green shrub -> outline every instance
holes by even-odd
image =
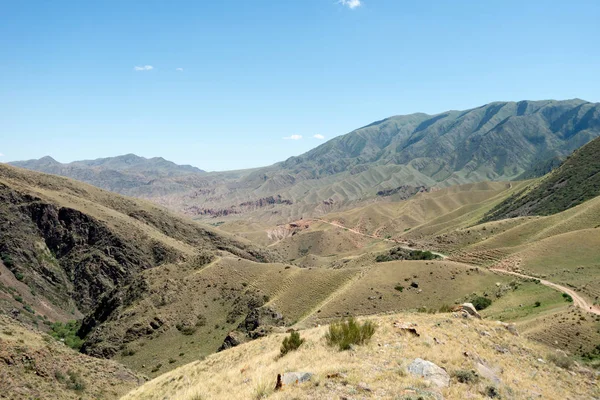
[[[0,257],[2,261],[7,268],[10,268],[14,266],[14,262],[12,258],[9,254],[2,254]]]
[[[122,356],[132,356],[137,352],[134,349],[126,348],[122,351]]]
[[[397,247],[390,250],[386,253],[378,255],[376,258],[376,262],[385,262],[397,260],[433,260],[441,258],[429,251],[415,250],[409,250],[401,247]]]
[[[153,373],[159,371],[162,366],[162,364],[160,363],[158,364],[152,368],[151,372]]]
[[[15,278],[19,281],[23,281],[24,280],[24,276],[23,273],[19,272],[15,272],[14,274]]]
[[[570,358],[564,355],[558,354],[551,354],[549,355],[548,355],[547,359],[559,367],[567,370],[571,368],[573,364],[573,360]]]
[[[453,375],[457,380],[458,382],[468,384],[475,384],[479,382],[479,377],[477,373],[475,371],[471,370],[458,370],[453,373]]]
[[[66,383],[68,389],[69,389],[80,392],[85,390],[86,386],[84,381],[80,374],[72,371],[68,371],[67,373],[69,377],[69,378]]]
[[[196,327],[185,324],[176,324],[176,329],[180,331],[183,335],[191,336],[192,335],[196,332]]]
[[[55,378],[58,382],[63,383],[66,381],[66,377],[65,376],[61,371],[57,370],[56,370],[54,374]]]
[[[288,353],[288,352],[297,350],[306,340],[300,338],[300,334],[296,331],[292,331],[289,337],[284,338],[280,350],[282,356]]]
[[[18,302],[23,303],[24,300],[23,300],[22,296],[18,295],[16,295],[15,297],[14,295],[14,300],[16,300]]]
[[[492,300],[488,298],[481,296],[477,296],[479,297],[475,297],[472,301],[472,303],[476,310],[480,311],[488,307],[492,304]]]
[[[404,288],[405,287],[399,284],[395,286],[394,289],[400,292],[403,292]]]
[[[195,324],[196,327],[202,327],[206,325],[207,321],[206,317],[204,315],[200,314],[197,316],[197,320]]]
[[[568,294],[567,293],[563,293],[562,296],[565,300],[565,301],[573,303],[571,302],[573,302],[573,298]]]
[[[541,302],[540,301],[536,301],[534,305],[535,308],[536,306],[536,308],[541,306]]]
[[[23,308],[27,311],[32,314],[35,314],[35,312],[32,307],[28,304],[24,304]]]
[[[328,332],[325,337],[329,346],[337,346],[341,351],[350,349],[352,345],[361,345],[368,342],[375,332],[376,328],[374,324],[370,321],[366,321],[361,324],[351,317],[346,320],[331,324]]]
[[[498,389],[494,386],[490,386],[492,385],[485,387],[484,394],[489,398],[501,398],[501,396]]]
[[[74,349],[79,350],[83,344],[83,340],[77,336],[77,332],[80,327],[80,322],[72,320],[66,323],[56,322],[51,325],[51,330],[49,334],[56,339],[61,340],[68,346]]]

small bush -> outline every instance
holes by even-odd
[[[471,370],[459,370],[454,372],[454,376],[457,380],[458,382],[468,384],[475,384],[479,382],[479,377],[477,373],[475,371]]]
[[[65,376],[61,371],[57,370],[56,370],[54,374],[55,378],[58,382],[63,383],[66,381],[66,377]]]
[[[23,273],[19,272],[15,272],[14,274],[15,278],[19,281],[23,281],[24,280],[24,276]]]
[[[484,394],[489,398],[501,398],[499,391],[495,386],[487,386],[484,391]]]
[[[27,304],[24,304],[23,308],[27,311],[32,314],[35,314],[35,312],[31,306]]]
[[[550,361],[559,367],[567,370],[571,368],[573,364],[573,360],[570,358],[564,355],[558,354],[551,354],[546,358]]]
[[[568,294],[567,293],[563,293],[562,296],[565,300],[566,301],[571,303],[573,302],[573,298]]]
[[[282,356],[288,353],[288,352],[297,350],[305,341],[304,339],[301,339],[299,333],[295,331],[291,332],[289,337],[284,338],[280,350]]]
[[[15,297],[14,295],[14,300],[16,300],[18,302],[23,303],[24,300],[23,300],[22,296],[18,295],[16,295]]]
[[[536,301],[534,305],[535,308],[536,306],[536,308],[541,306],[541,302],[540,301]]]
[[[480,311],[488,307],[492,304],[492,300],[488,298],[482,296],[478,296],[472,300],[472,303],[476,310]]]
[[[69,377],[68,381],[66,382],[67,388],[76,391],[80,392],[85,390],[86,386],[84,381],[80,374],[72,371],[68,371],[67,373]]]
[[[14,262],[12,258],[9,254],[2,254],[0,257],[2,261],[7,268],[11,268],[14,266]]]
[[[127,348],[122,351],[122,356],[131,356],[135,355],[136,351],[133,349]]]
[[[400,292],[403,292],[404,288],[405,287],[399,284],[395,286],[394,289]]]
[[[200,314],[197,316],[197,320],[195,324],[196,327],[202,327],[206,325],[207,321],[206,317],[204,315]]]
[[[196,327],[185,324],[176,324],[176,329],[180,331],[183,335],[191,336],[192,335],[196,332]]]
[[[341,351],[350,349],[352,345],[361,345],[368,342],[375,332],[376,328],[374,324],[370,321],[366,321],[361,324],[351,317],[346,320],[331,324],[328,332],[325,337],[329,346],[337,346]]]
[[[162,364],[160,363],[158,364],[152,368],[151,372],[153,373],[159,371],[162,366]]]

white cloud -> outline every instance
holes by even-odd
[[[143,66],[136,66],[134,67],[134,71],[149,71],[154,69],[155,68],[151,65],[147,65]]]
[[[184,71],[184,69],[180,67],[175,69],[177,70],[175,71],[177,71],[181,72]]]
[[[0,157],[4,157],[4,154],[0,153]]]
[[[362,4],[361,0],[339,0],[339,3],[343,5],[349,7],[347,8],[353,9],[358,7],[362,5]]]
[[[294,134],[288,137],[284,137],[283,139],[288,140],[298,140],[302,139],[302,135],[298,135]]]
[[[326,138],[322,135],[320,134],[316,134],[312,137],[320,140],[324,140]]]

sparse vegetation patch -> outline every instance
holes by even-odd
[[[376,258],[376,262],[384,262],[400,260],[431,260],[440,259],[439,256],[429,251],[415,250],[409,250],[401,247],[397,247],[390,250],[386,253],[378,255]]]
[[[329,345],[334,347],[337,346],[341,351],[350,349],[354,345],[361,345],[367,343],[375,333],[376,328],[373,322],[369,321],[365,321],[361,324],[351,317],[346,320],[334,323],[329,326],[329,330],[325,337]]]
[[[297,350],[304,342],[305,340],[301,338],[299,333],[296,331],[292,331],[289,337],[284,338],[281,347],[280,352],[282,356],[288,353],[288,352]]]
[[[77,336],[77,332],[80,327],[80,322],[74,320],[66,323],[57,322],[51,325],[51,331],[48,333],[53,337],[64,342],[68,346],[76,350],[80,349],[84,342],[81,338]]]

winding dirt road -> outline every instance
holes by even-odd
[[[399,248],[400,247],[407,250],[414,250],[429,251],[433,254],[445,259],[448,257],[441,253],[436,252],[429,250],[418,249],[407,246],[407,242],[403,242],[398,240],[384,238],[369,234],[363,233],[355,229],[349,228],[340,224],[320,219],[312,219],[316,221],[331,225],[338,228],[344,229],[353,233],[366,237],[370,238],[389,242],[397,244]]]
[[[524,278],[533,279],[539,280],[541,284],[552,288],[559,291],[567,294],[572,297],[574,305],[581,308],[586,311],[600,316],[600,307],[595,305],[591,305],[583,298],[577,293],[571,289],[567,287],[560,285],[554,283],[549,281],[526,275],[515,272],[494,268],[490,268],[491,271],[512,275]]]
[[[526,275],[515,272],[494,268],[490,268],[490,271],[517,276],[523,278],[539,280],[541,284],[567,294],[572,297],[574,305],[588,312],[598,315],[600,315],[600,307],[589,303],[576,292],[569,288],[549,281]],[[338,228],[344,229],[359,235],[366,237],[395,243],[408,250],[417,250],[407,246],[401,246],[401,244],[407,242],[401,242],[397,240],[383,238],[361,232],[355,229],[349,228],[337,223],[315,218],[314,220],[331,225]],[[448,256],[435,252],[431,252],[445,259]]]

